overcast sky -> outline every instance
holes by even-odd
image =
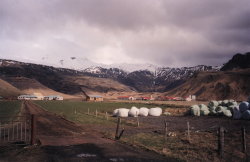
[[[219,65],[225,63],[234,54],[239,52],[244,53],[250,50],[250,0],[136,0],[0,0],[0,58],[9,58],[40,59],[47,57],[57,60],[65,58],[74,57],[88,58],[90,60],[100,63],[110,64],[115,63],[150,63],[172,67],[185,66],[190,66],[202,64],[211,65]]]

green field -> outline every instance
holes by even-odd
[[[70,101],[33,101],[34,103],[47,110],[63,116],[70,120],[75,121],[86,124],[94,124],[105,125],[115,124],[116,120],[116,118],[109,118],[109,120],[106,120],[105,117],[106,111],[108,114],[108,116],[111,116],[114,109],[121,108],[131,108],[132,106],[141,107],[155,107],[156,105],[143,104],[139,103],[122,103],[100,102],[90,102]],[[98,115],[98,117],[92,117],[96,115],[96,110]],[[127,123],[127,125],[133,125],[133,123]],[[87,115],[88,111],[90,115]]]
[[[8,122],[4,120],[8,119],[9,120],[14,118],[20,111],[21,105],[21,101],[0,101],[0,121],[3,122]]]
[[[20,111],[21,105],[21,101],[0,101],[0,116],[12,116],[17,115]]]

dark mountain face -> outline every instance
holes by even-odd
[[[56,68],[49,66],[25,63],[15,61],[7,60],[0,60],[0,78],[10,82],[12,80],[8,77],[24,77],[34,79],[36,80],[45,86],[56,91],[68,94],[74,94],[82,92],[82,87],[86,87],[86,85],[80,85],[74,82],[74,78],[81,76],[90,76],[96,78],[106,78],[114,80],[140,92],[162,92],[170,90],[184,83],[187,79],[191,77],[198,72],[203,71],[217,71],[211,66],[207,66],[201,65],[193,67],[173,68],[159,68],[154,72],[149,71],[145,70],[136,71],[129,73],[117,68],[111,68],[107,69],[100,67],[89,68],[83,71],[69,70],[71,69]],[[115,89],[117,87],[111,87]],[[101,87],[103,85],[98,85]]]
[[[87,75],[96,77],[107,78],[111,78],[120,82],[121,83],[134,88],[138,91],[143,92],[151,92],[153,91],[162,92],[173,89],[174,88],[184,83],[187,79],[191,77],[198,72],[203,71],[215,71],[219,70],[211,66],[198,65],[200,66],[191,67],[173,68],[159,68],[154,72],[153,72],[146,70],[135,71],[130,73],[125,72],[122,70],[116,68],[104,69],[106,68],[97,67],[85,69],[83,72]]]
[[[247,53],[243,54],[241,54],[239,53],[233,56],[232,59],[227,62],[221,69],[221,71],[226,71],[236,69],[243,69],[250,68],[250,52]]]

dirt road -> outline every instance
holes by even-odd
[[[20,160],[29,161],[96,161],[167,161],[173,161],[174,159],[167,158],[153,152],[144,150],[126,145],[109,139],[103,138],[101,134],[95,131],[90,128],[86,128],[84,125],[80,125],[67,120],[64,118],[55,114],[46,111],[30,102],[26,101],[23,108],[22,113],[34,114],[36,117],[36,124],[37,130],[36,137],[40,142],[42,146],[34,146],[25,148],[17,155],[9,157],[3,160],[10,161]],[[8,150],[11,152],[12,150]]]

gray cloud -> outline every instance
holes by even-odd
[[[237,1],[233,0],[222,0],[218,1],[214,0],[183,0],[179,1],[173,0],[90,0],[74,0],[70,1],[66,0],[27,0],[23,1],[13,0],[1,0],[0,5],[0,57],[5,58],[41,58],[45,56],[52,56],[59,59],[72,56],[89,58],[94,61],[105,63],[119,63],[123,62],[132,63],[146,63],[146,62],[168,66],[189,66],[201,64],[215,65],[219,65],[227,61],[234,53],[250,51],[250,24],[248,20],[250,16],[249,5],[250,7],[250,1],[246,0]]]

